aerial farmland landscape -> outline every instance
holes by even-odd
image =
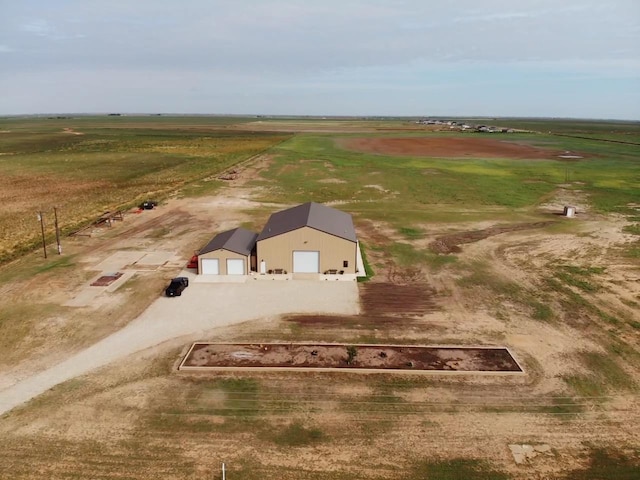
[[[112,2],[25,0],[0,4],[0,480],[389,480],[640,480],[640,3],[634,0],[500,0],[441,2],[374,0],[209,0]]]
[[[2,119],[3,245],[1,326],[2,470],[14,478],[30,478],[34,471],[51,478],[68,478],[81,468],[83,478],[150,478],[192,478],[218,471],[221,463],[237,478],[591,478],[603,471],[611,478],[632,478],[637,469],[639,282],[638,190],[640,127],[633,123],[538,121],[537,129],[519,133],[469,133],[405,120],[106,117]],[[366,260],[366,276],[358,282],[279,281],[201,282],[186,263],[214,234],[239,225],[258,231],[271,213],[311,199],[350,213]],[[387,345],[508,348],[522,372],[374,370],[363,373],[345,371],[348,352],[335,371],[179,370],[178,366],[194,341],[233,344]],[[52,223],[44,224],[49,257],[42,256],[36,210],[49,222],[57,205],[64,253],[58,256]],[[170,277],[190,275],[192,283],[178,299],[160,297]],[[125,275],[110,287],[90,286],[96,277],[117,270]],[[122,220],[96,224],[106,209],[123,211]],[[138,205],[150,197],[159,204],[151,210],[139,210]],[[576,208],[573,218],[562,214],[566,205]],[[350,360],[365,362],[364,350]]]

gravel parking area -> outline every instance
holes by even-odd
[[[139,317],[124,328],[61,363],[0,391],[0,415],[65,381],[79,376],[131,354],[182,336],[204,333],[211,329],[266,317],[292,313],[358,314],[359,310],[357,282],[324,282],[299,280],[301,281],[273,282],[221,283],[215,284],[197,283],[192,281],[181,297],[170,298],[160,297]]]

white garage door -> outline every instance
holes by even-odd
[[[209,275],[219,275],[219,259],[202,259],[202,274]]]
[[[319,251],[293,251],[293,273],[319,273]]]
[[[244,269],[244,265],[245,261],[242,259],[227,259],[227,274],[232,275],[245,275]]]

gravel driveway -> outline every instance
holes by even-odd
[[[135,320],[119,331],[78,353],[61,363],[0,391],[0,415],[30,400],[58,384],[96,369],[131,354],[181,336],[203,333],[214,328],[281,314],[296,313],[357,314],[359,309],[357,282],[326,282],[293,280],[289,281],[248,281],[244,283],[225,283],[209,284],[192,282],[179,298],[160,298]]]

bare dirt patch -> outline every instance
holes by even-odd
[[[75,131],[74,129],[70,128],[66,127],[68,128],[64,128],[62,133],[77,135],[84,135],[84,133],[83,132]]]
[[[335,178],[328,178],[324,179],[318,180],[318,183],[333,184],[341,184],[348,183],[344,180]]]
[[[305,315],[293,315],[286,318],[287,321],[301,326],[338,329],[363,327],[370,328],[387,328],[402,325],[406,327],[420,323],[420,319],[426,315],[440,310],[436,294],[433,288],[423,283],[398,284],[383,282],[372,282],[360,286],[360,303],[362,314],[353,316]]]
[[[420,371],[467,371],[518,372],[522,371],[506,348],[441,347],[384,345],[309,344],[280,344],[276,343],[262,344],[223,344],[195,343],[180,366],[180,370],[227,367],[281,367],[339,369],[370,369]]]
[[[410,137],[408,138],[355,138],[337,139],[337,145],[348,150],[384,155],[401,156],[420,156],[450,158],[499,158],[522,159],[548,159],[561,160],[565,152],[541,148],[521,143],[489,139],[471,138],[451,138],[447,137],[417,138]]]
[[[346,329],[357,330],[362,328],[375,329],[385,329],[397,327],[407,328],[423,324],[418,318],[403,318],[391,316],[374,315],[372,316],[342,316],[320,315],[293,315],[285,318],[287,322],[294,323],[307,329],[320,330],[330,330],[334,333]]]
[[[525,223],[511,225],[490,227],[485,229],[463,232],[439,237],[428,245],[433,252],[443,254],[458,253],[462,250],[458,245],[476,242],[498,234],[533,229],[543,228],[554,223],[553,221]]]
[[[421,316],[439,309],[435,296],[434,290],[426,284],[408,284],[404,285],[389,283],[369,283],[361,287],[361,302],[363,315],[396,316]]]

